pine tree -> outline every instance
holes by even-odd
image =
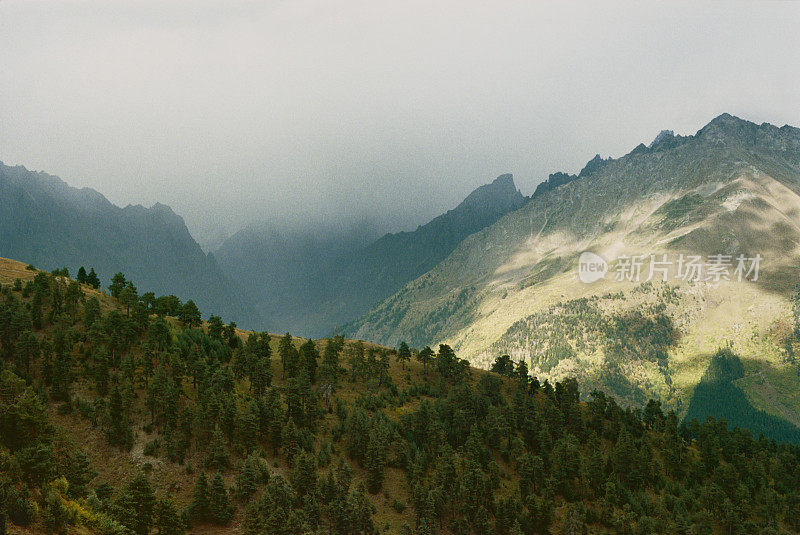
[[[266,388],[270,386],[272,381],[272,367],[269,357],[261,356],[255,362],[251,374],[251,387],[257,398],[263,397]]]
[[[265,433],[276,454],[282,445],[283,423],[285,416],[279,393],[275,388],[270,388],[266,394],[263,409],[260,409],[260,429]]]
[[[246,452],[250,452],[258,446],[259,428],[259,413],[258,408],[255,402],[251,402],[238,416],[237,423],[238,435],[241,445]]]
[[[138,535],[147,535],[152,524],[155,501],[155,496],[148,480],[141,472],[122,489],[114,504],[115,517],[126,527]]]
[[[514,365],[513,361],[509,355],[505,354],[501,356],[496,358],[489,371],[510,377],[514,374]]]
[[[195,327],[199,326],[202,320],[200,311],[193,300],[189,299],[180,309],[179,314],[180,321],[185,325],[191,327]]]
[[[158,535],[182,535],[186,529],[184,524],[177,510],[169,498],[164,498],[157,501],[154,508],[154,518],[153,527]]]
[[[371,494],[375,494],[379,492],[383,484],[384,478],[384,471],[386,463],[386,454],[388,446],[388,431],[382,421],[373,422],[373,427],[369,434],[364,461],[364,466],[367,471],[367,489]]]
[[[211,338],[217,340],[222,340],[223,325],[222,321],[220,317],[216,315],[211,315],[208,320],[208,333]]]
[[[316,490],[317,483],[316,472],[317,467],[315,457],[311,453],[303,452],[296,457],[295,464],[290,476],[290,480],[295,490],[299,496],[304,497],[310,494]]]
[[[257,535],[264,532],[264,525],[258,501],[252,500],[246,504],[244,512],[243,524],[242,528],[245,535]]]
[[[126,414],[125,413],[123,401],[119,387],[116,383],[110,397],[109,408],[106,424],[106,435],[107,439],[110,444],[124,447],[128,449],[132,446],[133,440],[133,434]]]
[[[255,452],[246,458],[236,480],[236,494],[240,500],[246,500],[257,491],[260,484],[265,483],[269,481],[269,472],[263,460]]]
[[[401,341],[400,345],[399,345],[396,358],[401,364],[403,369],[405,369],[406,362],[408,362],[411,358],[411,353],[410,349],[408,345],[405,341]]]
[[[85,266],[80,266],[79,270],[78,271],[76,281],[81,284],[86,284],[87,282],[87,273],[84,267]]]
[[[365,350],[363,341],[359,340],[350,347],[349,365],[350,365],[351,380],[356,381],[365,378],[368,374],[365,356]]]
[[[366,494],[363,482],[350,495],[348,507],[350,511],[350,523],[352,532],[366,535],[375,533],[375,528],[372,516],[376,511]]]
[[[211,515],[210,494],[207,477],[205,473],[201,472],[196,482],[193,493],[193,499],[187,510],[188,516],[192,524],[197,523],[205,523],[211,521],[212,517]]]
[[[343,346],[343,338],[340,336],[335,336],[328,340],[324,349],[320,372],[321,377],[324,384],[323,387],[328,389],[331,392],[335,391],[338,384],[339,370],[339,354]]]
[[[118,298],[120,294],[127,284],[127,281],[123,273],[119,272],[112,277],[112,281],[108,288],[111,294],[114,298]]]
[[[423,364],[424,368],[424,373],[427,378],[427,371],[428,365],[432,362],[435,355],[433,351],[430,347],[427,346],[421,350],[417,357],[419,361]]]
[[[77,320],[77,316],[79,304],[84,298],[83,292],[79,283],[73,281],[67,286],[64,298],[64,310],[69,316],[73,324]]]
[[[84,325],[87,330],[91,328],[95,321],[101,318],[101,312],[99,300],[95,297],[93,297],[85,301],[84,308]]]
[[[17,340],[14,352],[15,362],[18,374],[22,377],[26,377],[30,376],[30,369],[31,363],[38,359],[41,353],[40,346],[38,340],[31,331],[23,331]]]
[[[63,401],[68,401],[70,397],[70,388],[72,381],[71,356],[68,351],[63,342],[64,333],[57,330],[55,344],[56,348],[52,371],[51,396],[54,400]],[[63,341],[59,343],[59,337]]]
[[[96,273],[92,266],[89,273],[86,278],[86,283],[90,286],[95,290],[99,288],[101,284],[99,278]]]
[[[287,332],[280,340],[278,349],[282,367],[282,374],[281,379],[284,379],[288,375],[290,377],[294,377],[296,370],[296,357],[291,335]]]
[[[301,345],[299,352],[301,369],[304,370],[307,375],[310,382],[315,383],[316,379],[318,352],[316,348],[316,344],[310,339]]]
[[[82,451],[78,450],[70,458],[64,474],[69,485],[68,490],[70,496],[76,498],[84,498],[88,492],[88,486],[91,480],[96,476],[96,472],[92,468],[89,458]]]
[[[213,522],[219,525],[227,525],[230,521],[233,515],[234,509],[230,503],[227,492],[221,475],[218,471],[211,482],[209,493],[209,506]]]
[[[436,367],[440,377],[448,379],[453,378],[456,372],[457,358],[455,353],[449,345],[445,344],[441,344],[436,358]]]
[[[129,281],[119,293],[118,298],[120,302],[126,309],[126,315],[130,316],[130,311],[133,306],[138,302],[138,295],[137,288]]]
[[[220,427],[216,425],[211,442],[208,449],[208,453],[205,460],[205,466],[223,469],[229,467],[230,461]]]

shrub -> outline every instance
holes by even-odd
[[[159,452],[160,446],[159,440],[157,438],[146,443],[143,451],[144,455],[153,457],[157,457]]]

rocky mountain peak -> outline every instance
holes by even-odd
[[[513,174],[508,173],[504,174],[498,176],[491,184],[495,186],[507,188],[509,187],[514,190],[516,190],[513,178]]]
[[[611,161],[610,156],[608,159],[604,159],[597,153],[583,168],[578,175],[578,177],[583,177],[591,174],[597,171]]]
[[[493,182],[480,186],[469,194],[458,207],[473,206],[481,206],[486,207],[487,203],[501,206],[505,209],[512,207],[520,206],[524,201],[525,197],[519,192],[514,182],[512,174],[502,174],[496,178]]]

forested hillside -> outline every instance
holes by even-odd
[[[340,338],[318,341],[240,331],[216,318],[201,323],[199,310],[188,302],[158,308],[124,284],[117,299],[64,277],[3,260],[0,271],[0,532],[67,532],[131,534],[234,531],[248,534],[367,533],[512,535],[542,533],[783,533],[800,531],[800,448],[759,438],[715,420],[684,425],[653,400],[641,409],[624,408],[600,391],[580,400],[580,385],[570,378],[553,384],[529,376],[526,364],[499,356],[490,372],[473,369],[447,346],[414,350],[403,343],[395,350]]]

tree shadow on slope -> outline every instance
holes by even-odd
[[[702,378],[696,387],[683,422],[689,422],[694,419],[705,421],[707,417],[724,418],[730,426],[748,429],[755,435],[763,434],[767,438],[782,442],[791,442],[800,445],[800,429],[786,420],[767,413],[752,406],[741,389],[735,384],[736,380],[744,377],[744,366],[740,358],[727,348],[717,350]]]

